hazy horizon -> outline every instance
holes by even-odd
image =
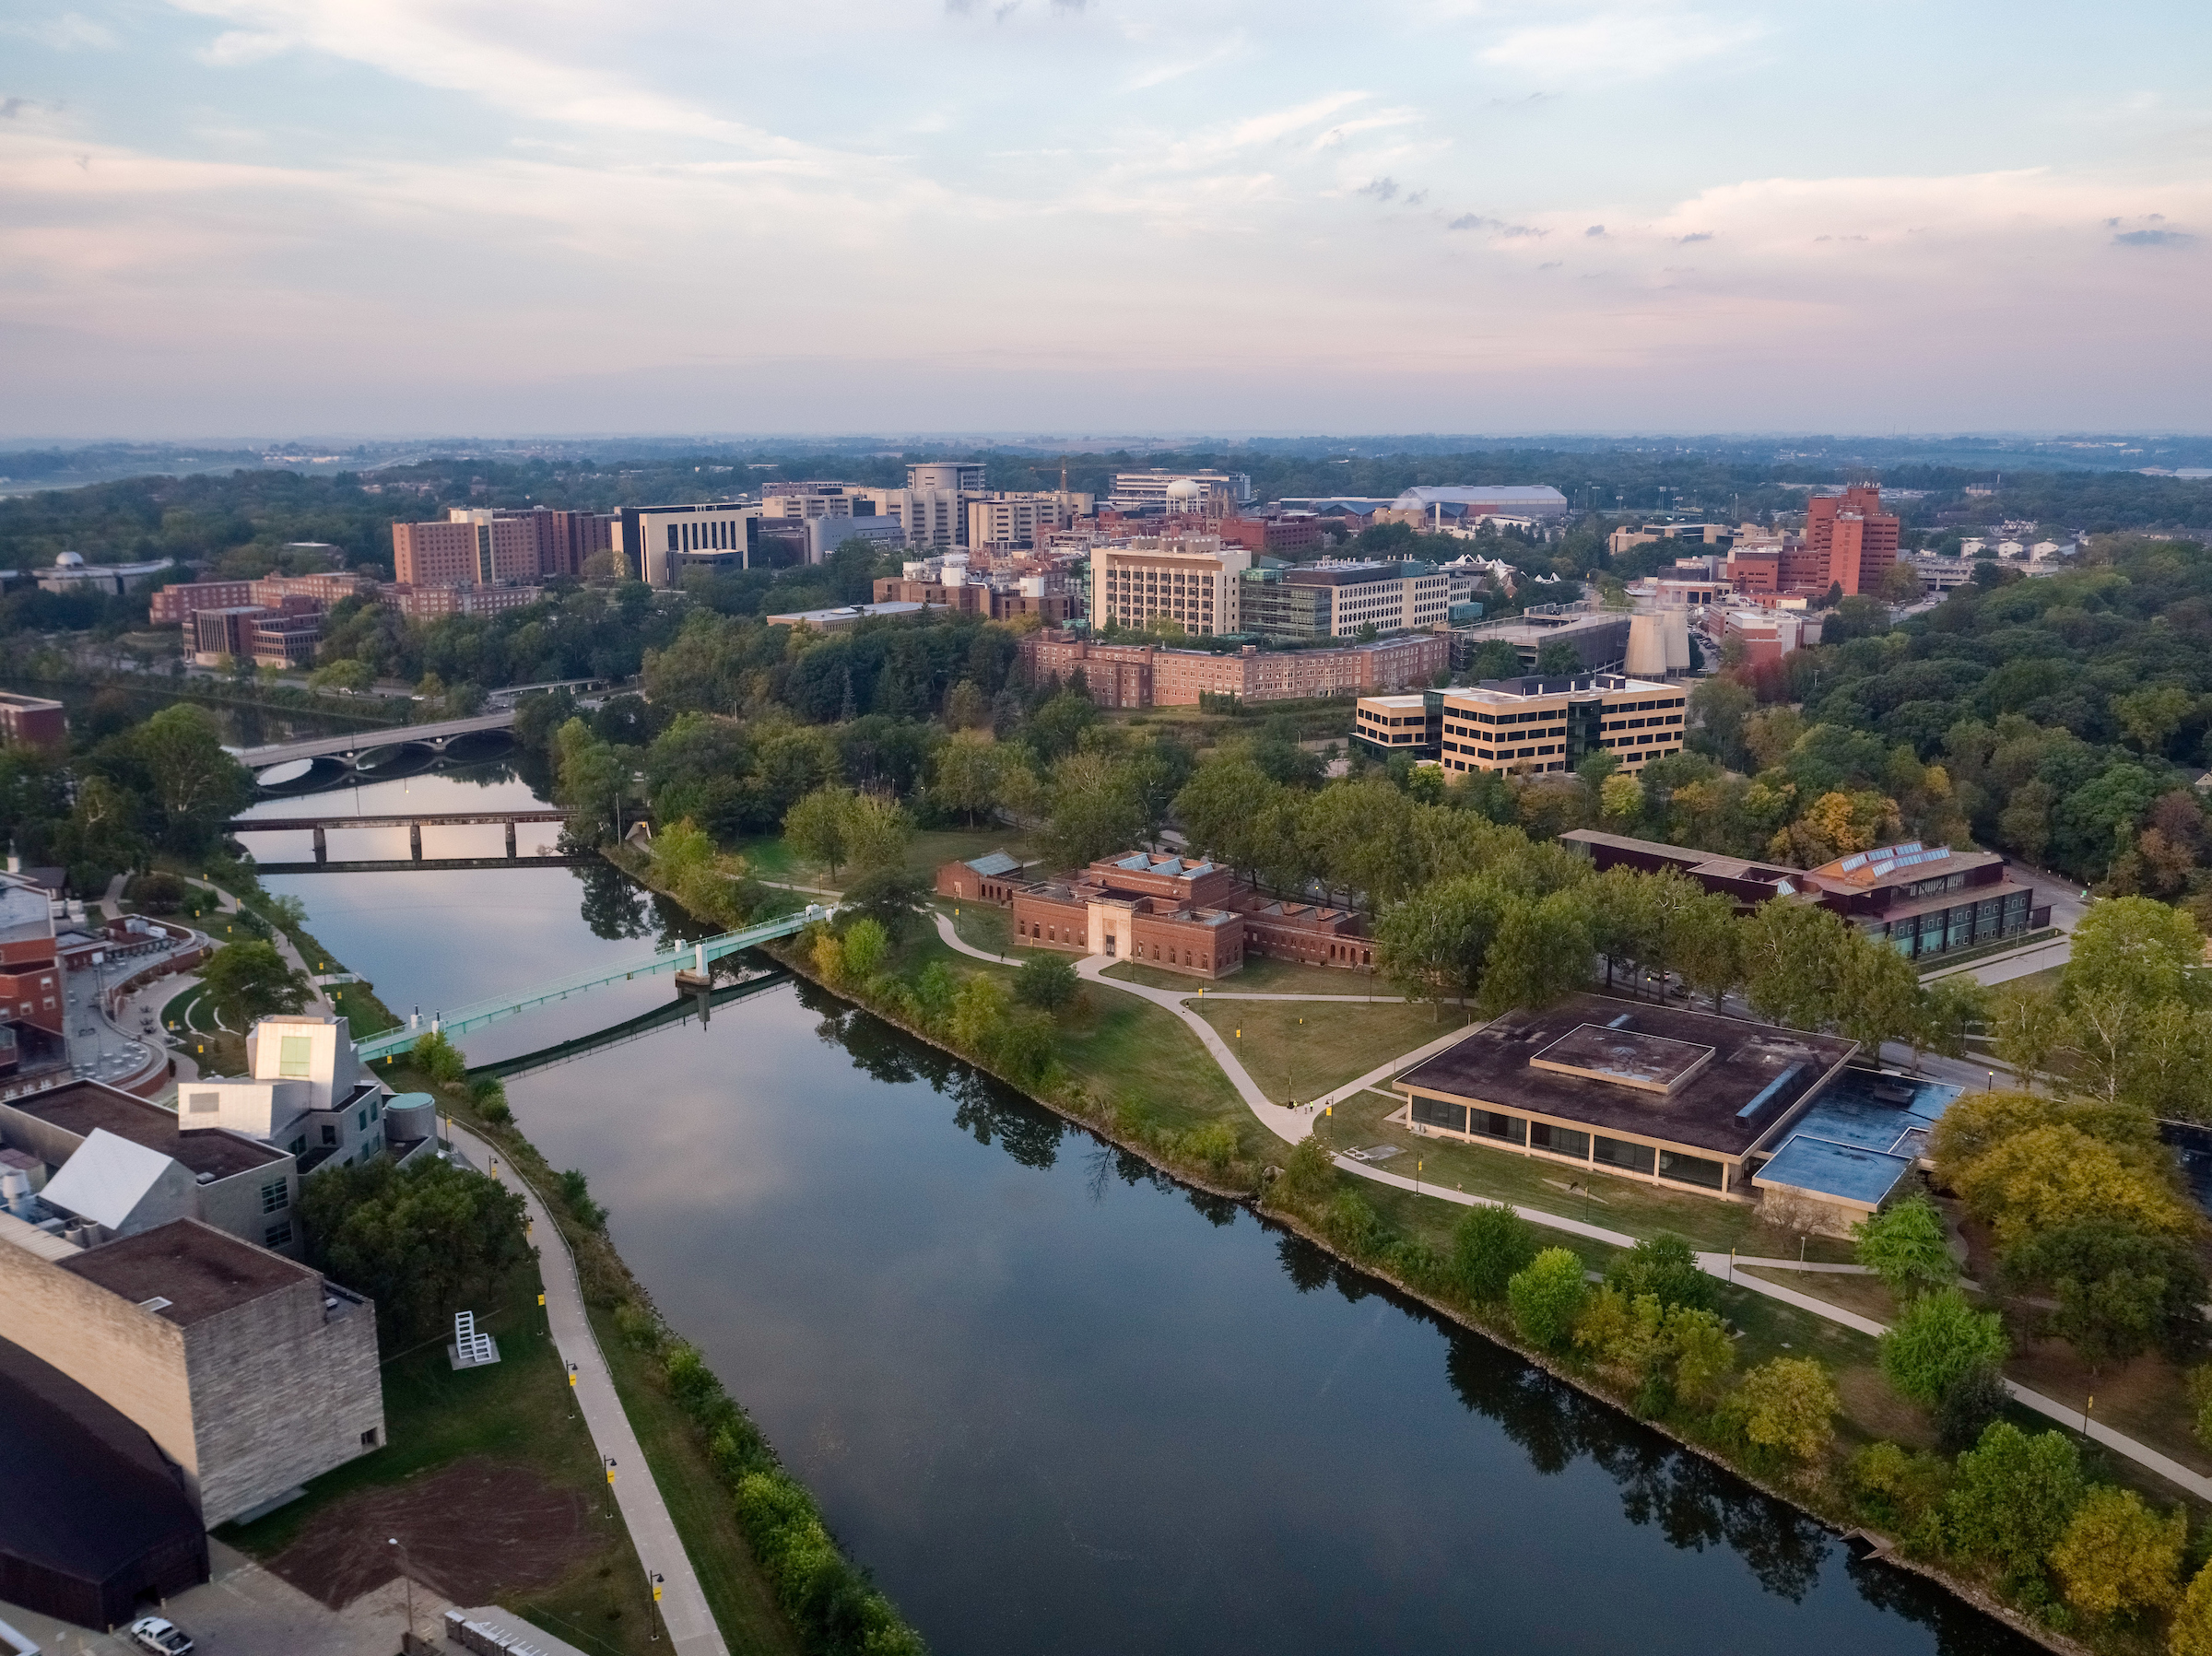
[[[2205,431],[2212,357],[2206,237],[2212,236],[2212,106],[2194,68],[2212,54],[2212,13],[2142,4],[2089,30],[2071,7],[1943,5],[1403,0],[1364,8],[1146,0],[872,0],[770,14],[677,0],[576,0],[558,9],[408,0],[37,0],[0,25],[0,242],[9,439],[114,440],[116,432],[514,433],[1087,432],[1514,431],[1582,435]]]

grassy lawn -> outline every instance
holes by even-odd
[[[594,1306],[590,1315],[628,1417],[678,1532],[726,1644],[735,1656],[797,1652],[798,1641],[755,1563],[736,1520],[734,1501],[714,1473],[693,1425],[667,1393],[665,1375],[656,1361],[624,1341],[608,1310]]]
[[[1400,999],[1394,987],[1378,975],[1372,978],[1364,970],[1322,967],[1249,956],[1236,972],[1208,986],[1211,992],[1336,995],[1368,995],[1371,986],[1376,998]],[[1126,959],[1109,969],[1108,975],[1155,987],[1175,989],[1194,985],[1194,978]]]
[[[225,1526],[219,1537],[265,1560],[278,1553],[331,1504],[359,1490],[392,1487],[470,1455],[524,1465],[551,1486],[577,1490],[598,1503],[604,1497],[604,1475],[596,1450],[571,1402],[563,1368],[536,1301],[540,1280],[535,1269],[517,1270],[497,1309],[479,1308],[479,1324],[498,1338],[502,1361],[493,1368],[453,1372],[440,1339],[385,1361],[382,1372],[387,1446],[315,1479],[305,1496],[253,1524]],[[644,1656],[655,1649],[649,1633],[650,1593],[626,1530],[616,1521],[601,1551],[574,1566],[557,1587],[507,1603],[506,1607],[601,1650]]]
[[[1274,1099],[1309,1098],[1355,1079],[1449,1032],[1452,1025],[1434,1021],[1430,1006],[1400,1004],[1317,1004],[1309,1003],[1219,1001],[1194,996],[1187,1003],[1236,1051],[1254,1081]]]

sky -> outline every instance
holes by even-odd
[[[2200,4],[1771,0],[6,0],[0,30],[0,437],[828,432],[2206,431],[2212,419],[2212,8]]]

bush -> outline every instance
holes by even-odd
[[[883,925],[873,918],[863,918],[853,922],[842,936],[842,969],[854,981],[864,982],[873,976],[888,953],[889,938]]]
[[[1940,1457],[1924,1452],[1909,1453],[1894,1442],[1881,1441],[1865,1446],[1853,1456],[1847,1470],[1846,1482],[1862,1515],[1907,1539],[1908,1543],[1924,1546],[1936,1538],[1931,1533],[1949,1482],[1949,1467]]]
[[[1832,1417],[1841,1405],[1826,1368],[1812,1358],[1777,1357],[1748,1372],[1741,1385],[1724,1401],[1721,1413],[1724,1424],[1753,1447],[1801,1463],[1812,1462],[1824,1452],[1832,1437]]]
[[[1901,1394],[1925,1406],[1936,1405],[1950,1390],[1977,1369],[2001,1368],[2010,1350],[1998,1315],[1974,1312],[1962,1292],[1953,1287],[1923,1296],[1907,1306],[1894,1326],[1879,1341],[1879,1362],[1885,1377]]]
[[[1223,1172],[1233,1159],[1239,1147],[1236,1131],[1227,1122],[1216,1122],[1183,1134],[1179,1143],[1179,1148],[1185,1157],[1204,1164],[1217,1174]]]
[[[2207,1564],[2193,1577],[2172,1620],[2169,1639],[2169,1656],[2212,1656],[2212,1564]]]
[[[441,1086],[455,1086],[465,1078],[467,1066],[465,1058],[457,1047],[441,1031],[425,1031],[417,1039],[412,1050],[416,1059],[433,1082]]]
[[[1505,1299],[1511,1279],[1533,1262],[1540,1249],[1535,1227],[1506,1205],[1481,1204],[1470,1208],[1458,1222],[1453,1232],[1453,1274],[1467,1296],[1478,1303],[1495,1303]]]
[[[1287,1159],[1278,1187],[1286,1197],[1297,1203],[1311,1204],[1323,1200],[1334,1188],[1337,1178],[1333,1155],[1326,1144],[1316,1135],[1310,1135],[1294,1146]]]
[[[1507,1297],[1515,1327],[1523,1337],[1544,1349],[1558,1350],[1567,1344],[1589,1297],[1583,1261],[1570,1250],[1555,1247],[1539,1251],[1531,1263],[1509,1280]]]
[[[1355,1191],[1342,1191],[1331,1201],[1321,1221],[1321,1228],[1333,1243],[1354,1258],[1365,1258],[1374,1252],[1382,1239],[1382,1225],[1371,1204]]]
[[[1057,1012],[1073,1001],[1081,987],[1078,973],[1071,961],[1058,955],[1037,955],[1023,963],[1015,975],[1013,995],[1018,1003],[1049,1012]]]
[[[126,887],[124,895],[140,911],[154,915],[174,914],[183,906],[187,894],[185,883],[174,874],[158,871],[134,876]]]
[[[2178,1507],[2162,1519],[2148,1510],[2135,1491],[2100,1486],[2090,1490],[2074,1514],[2050,1559],[2070,1605],[2083,1615],[2099,1619],[2171,1605],[2178,1594],[2178,1578],[2188,1533],[2187,1513]]]
[[[2054,1429],[2030,1438],[2006,1421],[1990,1425],[1976,1448],[1959,1456],[1956,1482],[1946,1504],[1954,1546],[1964,1556],[1994,1564],[2017,1580],[2039,1577],[2043,1560],[2065,1533],[2085,1494],[2077,1449],[2070,1439]]]
[[[577,1220],[590,1229],[604,1229],[607,1216],[606,1210],[590,1197],[587,1175],[580,1169],[571,1169],[559,1173],[559,1181],[562,1200]]]
[[[468,1091],[477,1110],[487,1121],[503,1125],[512,1120],[512,1111],[501,1081],[497,1077],[484,1076],[468,1083]]]
[[[1957,1454],[1977,1443],[1990,1424],[2001,1417],[2011,1398],[1999,1369],[1994,1365],[1979,1365],[1954,1378],[1936,1405],[1936,1421],[1939,1440],[1945,1450]]]
[[[1657,1299],[1662,1307],[1684,1305],[1709,1310],[1716,1300],[1716,1282],[1698,1265],[1694,1250],[1685,1239],[1664,1232],[1615,1257],[1606,1272],[1606,1283],[1632,1300],[1646,1294]]]

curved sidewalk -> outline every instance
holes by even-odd
[[[573,1366],[576,1401],[602,1462],[611,1456],[616,1462],[615,1497],[642,1568],[664,1577],[660,1615],[677,1656],[728,1656],[695,1572],[623,1408],[586,1313],[572,1253],[533,1188],[502,1163],[498,1152],[468,1131],[453,1125],[450,1140],[479,1167],[522,1193],[533,1230],[543,1225],[560,1256],[558,1269],[542,1269],[552,1250],[541,1247],[541,1276],[553,1341],[563,1362]]]

